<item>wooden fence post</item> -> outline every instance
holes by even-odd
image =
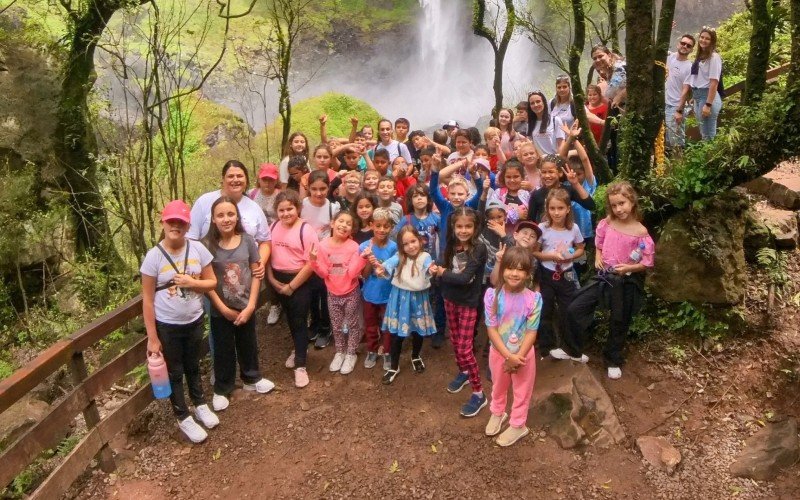
[[[82,350],[72,354],[71,365],[71,370],[73,381],[76,386],[83,382],[88,376],[88,372]],[[87,428],[90,432],[100,421],[100,415],[94,398],[91,398],[84,409],[83,413]],[[107,473],[113,472],[116,468],[112,452],[106,443],[103,445],[97,455],[102,470]]]

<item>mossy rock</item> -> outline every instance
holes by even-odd
[[[757,255],[758,251],[764,248],[770,248],[774,247],[774,238],[769,226],[751,209],[746,211],[744,215],[745,225],[745,230],[743,242],[743,247],[746,261],[754,264],[757,260]]]

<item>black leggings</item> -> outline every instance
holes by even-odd
[[[167,367],[172,392],[170,398],[174,414],[181,421],[191,415],[186,404],[183,381],[185,376],[190,398],[195,407],[206,404],[200,376],[199,361],[203,337],[204,323],[204,316],[191,323],[179,325],[156,321],[156,328],[159,339],[162,344],[162,350]]]
[[[390,352],[391,360],[391,368],[394,370],[398,370],[399,366],[399,360],[402,349],[404,338],[393,334],[391,337],[391,348]],[[419,358],[423,342],[423,337],[416,332],[411,332],[412,344],[412,359]]]
[[[283,309],[286,313],[287,320],[294,345],[296,367],[305,367],[306,363],[308,342],[308,318],[312,297],[312,287],[309,280],[308,280],[300,286],[289,296],[278,294]],[[298,273],[288,273],[276,270],[273,270],[273,274],[276,280],[285,283],[289,283]]]
[[[578,289],[578,285],[574,278],[570,279],[565,270],[557,281],[553,279],[555,272],[541,266],[538,271],[541,296],[543,302],[536,349],[542,356],[546,356],[550,350],[560,346],[557,336],[556,329],[562,336],[566,333],[567,321],[567,311]]]

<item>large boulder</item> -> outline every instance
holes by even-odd
[[[759,480],[772,480],[784,469],[790,467],[800,459],[800,444],[796,419],[790,418],[780,422],[769,423],[762,429],[745,441],[745,448],[730,467],[731,474],[738,477],[744,477]]]
[[[605,447],[619,443],[626,437],[609,396],[599,381],[585,364],[569,361],[555,361],[547,359],[538,364],[536,381],[529,419],[531,425],[543,428],[564,450],[581,445],[590,445]]]
[[[690,208],[671,218],[666,224],[656,247],[655,269],[649,278],[650,289],[653,294],[669,302],[684,302],[723,304],[737,304],[743,299],[745,291],[746,268],[743,244],[745,232],[745,213],[749,205],[741,194],[733,191],[714,197],[701,208]]]
[[[744,186],[751,192],[765,196],[776,206],[789,210],[800,210],[800,164],[796,163],[785,162],[763,176],[749,182]]]
[[[49,413],[49,404],[43,401],[36,399],[29,394],[0,414],[0,452],[4,449],[37,423]]]

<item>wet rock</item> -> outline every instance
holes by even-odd
[[[586,365],[569,361],[553,361],[548,359],[539,362],[530,418],[531,425],[545,427],[549,435],[555,439],[562,448],[568,449],[583,444],[589,444],[601,447],[606,447],[620,442],[626,437],[612,403],[603,387]]]
[[[750,478],[758,480],[773,480],[783,469],[792,465],[800,459],[800,441],[798,437],[797,421],[793,417],[776,423],[769,423],[757,433],[746,440],[745,448],[730,467],[730,473],[735,476]]]
[[[665,437],[641,436],[635,440],[637,446],[645,460],[654,467],[671,475],[681,460],[681,455],[679,451],[669,443]]]

